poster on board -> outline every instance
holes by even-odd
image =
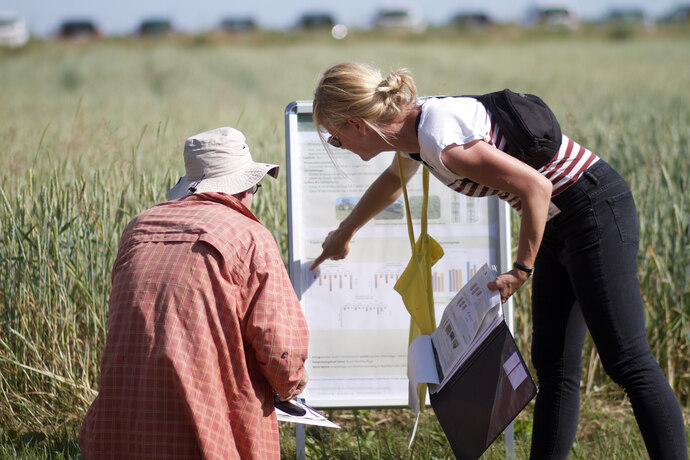
[[[310,349],[307,364],[310,380],[302,396],[309,405],[319,408],[394,407],[408,405],[407,355],[410,318],[399,294],[392,288],[409,261],[411,251],[402,196],[357,232],[351,242],[348,258],[338,261],[324,261],[315,272],[308,269],[320,252],[324,239],[351,211],[370,184],[394,159],[394,152],[385,152],[366,162],[348,151],[324,146],[313,124],[311,101],[296,101],[287,106],[286,114],[289,250],[289,273],[308,322],[310,333]],[[475,199],[458,194],[432,178],[429,190],[428,233],[443,246],[444,256],[432,268],[434,301],[437,321],[447,304],[478,268],[487,263],[502,270],[510,264],[508,206],[494,197]],[[421,171],[407,185],[415,231],[418,236],[422,196]]]

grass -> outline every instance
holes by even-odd
[[[75,458],[77,428],[98,387],[98,367],[104,342],[110,270],[123,226],[134,214],[159,201],[182,172],[181,149],[186,136],[222,125],[233,125],[245,133],[256,158],[285,166],[283,113],[289,101],[310,98],[320,71],[338,61],[354,59],[377,63],[385,69],[407,66],[414,73],[421,94],[470,94],[508,87],[541,95],[560,117],[565,132],[613,164],[630,183],[639,208],[641,233],[639,272],[651,346],[684,407],[690,405],[690,268],[690,161],[690,76],[687,65],[690,41],[687,31],[612,39],[605,34],[523,36],[510,29],[490,36],[466,36],[439,32],[415,39],[357,36],[339,43],[315,37],[270,36],[237,41],[205,37],[149,43],[120,39],[88,44],[36,42],[21,50],[0,50],[0,135],[4,141],[0,153],[0,334],[0,458]],[[583,416],[572,458],[645,458],[644,448],[627,403],[604,374],[589,340],[584,353]],[[309,458],[406,458],[412,417],[406,409],[335,411],[332,417],[345,427],[341,431],[307,428]],[[284,173],[278,181],[267,181],[254,207],[287,256],[286,186]],[[426,411],[412,451],[414,458],[447,458],[450,454],[431,411]],[[530,322],[528,285],[517,294],[516,338],[525,357],[529,359]],[[516,421],[517,458],[525,458],[529,444],[530,407]],[[290,425],[280,427],[286,459],[295,456]],[[503,458],[499,442],[485,456]]]
[[[450,459],[454,458],[443,433],[432,412],[428,410],[421,414],[417,437],[411,449],[407,449],[415,414],[410,409],[397,409],[341,410],[328,412],[328,417],[343,427],[339,430],[308,426],[305,431],[306,458],[311,459],[336,459],[341,460],[378,459],[382,460],[419,459]],[[621,393],[614,391],[610,393],[583,398],[577,439],[571,454],[572,459],[591,459],[632,460],[649,458],[638,430],[628,402]],[[19,458],[27,460],[68,459],[80,459],[76,430],[63,430],[49,434],[39,431],[7,431],[0,428],[0,460],[7,460]],[[515,459],[528,458],[531,435],[531,404],[514,420]],[[280,424],[281,456],[285,459],[296,459],[295,432],[294,424]],[[505,443],[502,434],[483,455],[483,460],[502,460],[506,458]],[[686,422],[690,414],[686,409],[685,416]]]

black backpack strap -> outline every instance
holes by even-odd
[[[408,153],[407,155],[411,158],[416,161],[421,162],[428,168],[432,170],[434,169],[434,168],[423,160],[420,153]],[[421,115],[421,110],[420,110],[416,117],[415,122],[415,133],[418,138],[419,123],[420,125]]]
[[[419,162],[423,163],[428,169],[433,170],[434,170],[433,166],[430,165],[423,160],[420,153],[407,153],[408,156],[412,159]]]

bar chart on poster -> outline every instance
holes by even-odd
[[[395,152],[385,152],[366,162],[346,150],[325,148],[313,124],[311,100],[290,103],[286,110],[289,252],[288,270],[309,324],[310,348],[307,364],[310,380],[303,395],[308,404],[316,408],[406,406],[408,401],[407,358],[410,317],[394,285],[409,262],[411,251],[403,200],[396,201],[359,230],[351,241],[349,255],[341,261],[326,260],[313,272],[309,266],[321,252],[323,240],[353,209],[370,184],[395,160]],[[444,255],[432,268],[434,303],[437,320],[447,304],[480,267],[487,263],[502,269],[510,264],[508,207],[494,198],[471,199],[456,193],[433,179],[429,188],[428,233],[443,247]],[[411,179],[407,187],[415,234],[419,235],[419,226],[422,203],[421,172]]]

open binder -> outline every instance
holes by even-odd
[[[537,393],[537,387],[532,379],[505,321],[501,320],[499,324],[457,370],[446,384],[438,392],[430,394],[431,404],[457,459],[478,459]]]
[[[421,383],[428,383],[431,404],[457,459],[478,459],[537,393],[537,388],[503,318],[499,293],[487,289],[486,285],[497,273],[485,264],[446,307],[438,327],[432,334],[420,336],[410,344],[408,359],[412,406],[417,408],[420,401],[413,401],[416,394],[413,390]]]

